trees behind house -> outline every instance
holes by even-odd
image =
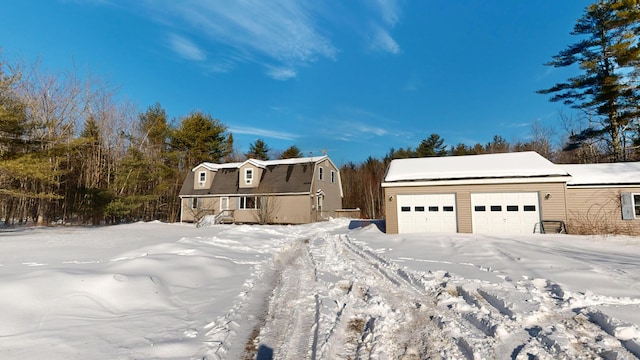
[[[638,116],[640,116],[638,80],[640,73],[640,48],[637,36],[640,30],[640,6],[636,1],[601,0],[587,7],[582,17],[578,19],[572,34],[580,36],[580,40],[558,53],[547,65],[557,67],[579,66],[581,73],[549,88],[537,92],[544,94],[552,94],[551,102],[560,102],[573,108],[581,110],[588,119],[588,124],[577,132],[570,135],[566,150],[573,150],[586,146],[592,146],[594,142],[603,142],[605,151],[609,161],[623,161],[629,159],[633,145],[638,145]]]
[[[10,65],[0,59],[0,220],[5,226],[28,221],[41,224],[57,222],[98,224],[135,220],[153,220],[176,221],[179,217],[179,190],[188,171],[201,161],[221,161],[227,155],[230,138],[225,125],[208,114],[194,112],[172,123],[159,103],[152,106],[139,115],[129,102],[116,102],[113,89],[107,84],[87,75],[80,76],[73,71],[53,75],[43,72],[38,66]]]
[[[269,147],[264,141],[263,139],[258,139],[253,143],[249,145],[249,151],[245,154],[247,158],[251,158],[259,160],[268,160],[269,156],[268,154],[271,149]]]

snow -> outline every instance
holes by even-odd
[[[572,179],[566,183],[570,186],[587,185],[615,185],[632,184],[636,185],[640,184],[640,162],[624,162],[620,163],[583,164],[567,164],[559,165],[571,175]]]
[[[568,176],[567,172],[535,152],[522,152],[442,157],[432,157],[401,159],[392,160],[384,181],[391,182],[425,180],[440,180],[517,177]]]
[[[307,157],[283,159],[271,160],[267,160],[249,159],[243,162],[238,162],[218,164],[217,163],[205,162],[198,165],[191,170],[194,171],[199,167],[202,166],[210,170],[216,171],[220,169],[231,168],[239,168],[248,163],[249,163],[255,166],[264,168],[264,167],[272,165],[291,165],[309,163],[317,163],[329,159],[327,155],[322,155],[324,156]]]
[[[192,225],[153,222],[103,227],[55,227],[5,230],[0,235],[0,359],[44,358],[49,359],[235,359],[239,358],[326,359],[409,359],[432,358],[493,359],[571,359],[580,358],[633,359],[640,356],[640,237],[552,235],[500,236],[462,234],[383,234],[373,225],[349,230],[349,220],[340,219],[321,223],[292,226],[215,225],[196,228]]]

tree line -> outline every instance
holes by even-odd
[[[61,223],[88,224],[105,224],[139,220],[161,220],[171,222],[179,220],[180,203],[179,192],[188,171],[201,162],[232,162],[250,158],[267,159],[272,152],[262,139],[257,139],[246,154],[241,154],[234,146],[233,136],[222,122],[203,112],[194,111],[177,119],[168,119],[165,109],[156,103],[139,114],[129,102],[118,101],[114,89],[106,83],[88,76],[80,76],[74,71],[53,75],[41,70],[37,64],[29,67],[9,63],[0,58],[0,219],[5,226],[29,221],[40,224]],[[301,157],[300,149],[293,145],[277,156],[284,157]]]
[[[38,67],[11,64],[0,57],[0,221],[7,225],[29,221],[41,224],[60,222],[82,224],[99,224],[138,220],[159,220],[171,222],[179,220],[180,202],[178,195],[187,172],[201,162],[236,162],[250,157],[258,159],[302,157],[300,149],[294,145],[278,154],[261,139],[257,139],[243,155],[234,146],[233,135],[221,121],[204,112],[194,111],[177,119],[168,119],[164,108],[156,103],[139,114],[130,102],[118,100],[114,86],[88,75],[80,76],[73,70],[60,74],[49,74]],[[547,65],[554,67],[579,66],[580,74],[538,92],[577,111],[576,115],[560,115],[560,124],[564,132],[534,124],[527,142],[509,142],[497,134],[489,143],[447,145],[439,134],[431,134],[414,147],[392,149],[381,159],[370,157],[358,164],[350,162],[341,166],[345,208],[360,208],[363,218],[384,218],[381,183],[389,162],[397,158],[464,155],[534,150],[555,163],[586,163],[640,160],[640,88],[637,84],[640,76],[640,5],[635,0],[600,0],[586,8],[572,31],[580,40],[558,53]]]

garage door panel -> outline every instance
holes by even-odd
[[[475,193],[471,194],[472,213],[472,225],[474,233],[512,234],[525,233],[532,233],[536,225],[540,221],[539,200],[538,192],[519,192],[517,193]]]
[[[455,201],[455,194],[416,194],[412,195],[397,195],[398,207],[398,225],[400,233],[450,232],[457,232],[457,219]]]

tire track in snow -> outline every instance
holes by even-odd
[[[620,341],[610,320],[592,309],[575,307],[576,294],[570,294],[559,285],[543,279],[526,279],[515,282],[509,280],[499,284],[478,280],[461,278],[446,272],[414,272],[401,267],[347,236],[315,231],[300,231],[295,226],[287,236],[292,240],[272,259],[276,277],[262,313],[256,316],[260,319],[242,357],[254,360],[265,348],[273,358],[290,359],[429,359],[433,358],[478,359],[633,359],[637,345],[633,340]]]
[[[510,354],[510,359],[547,358],[577,359],[582,358],[603,358],[634,359],[638,346],[637,342],[627,340],[624,336],[617,336],[597,322],[610,323],[609,319],[598,321],[600,313],[586,312],[571,305],[576,298],[565,292],[560,285],[547,281],[541,284],[539,280],[524,280],[515,285],[509,282],[497,285],[480,281],[473,281],[446,276],[437,284],[432,279],[400,269],[370,250],[357,246],[351,242],[346,242],[351,250],[364,258],[379,262],[373,268],[384,269],[382,273],[404,282],[421,291],[427,299],[435,297],[437,306],[447,308],[437,315],[446,326],[442,325],[442,330],[463,335],[457,338],[460,350],[468,358],[506,358],[505,354]],[[486,339],[479,339],[476,332],[468,329],[460,319],[467,321],[484,335]]]

